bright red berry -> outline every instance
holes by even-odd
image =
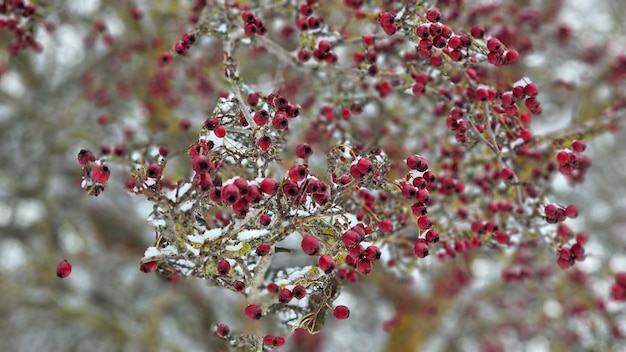
[[[259,320],[261,319],[263,314],[261,309],[258,305],[254,304],[249,304],[245,309],[245,314],[248,319],[253,320]]]
[[[358,169],[362,174],[366,174],[372,171],[373,166],[371,160],[367,158],[363,158],[359,159],[356,165]]]
[[[393,227],[393,225],[390,219],[384,219],[380,222],[379,226],[380,230],[384,233],[387,233],[391,231]]]
[[[426,18],[431,22],[440,22],[441,20],[441,13],[439,9],[437,8],[429,8],[426,13]]]
[[[98,165],[92,170],[91,175],[92,179],[96,182],[102,184],[106,184],[108,180],[110,175],[110,171],[107,165]]]
[[[261,191],[266,194],[271,196],[275,194],[278,189],[279,186],[275,180],[271,178],[266,178],[261,181],[260,186]]]
[[[335,266],[335,262],[332,256],[331,256],[327,254],[320,256],[318,260],[318,265],[321,270],[327,274],[331,273],[334,270]]]
[[[506,182],[511,182],[514,180],[515,176],[514,172],[511,169],[507,168],[503,168],[500,173],[501,178]]]
[[[311,147],[308,143],[300,143],[296,148],[296,154],[299,158],[306,159],[307,159],[312,155],[313,151]]]
[[[239,200],[240,196],[240,192],[239,188],[235,185],[234,184],[230,184],[225,186],[224,186],[221,191],[222,199],[226,205],[231,205],[235,203]]]
[[[71,272],[72,268],[71,264],[66,260],[65,259],[58,263],[58,264],[56,268],[56,275],[59,279],[63,279],[69,276]]]
[[[429,255],[429,248],[427,243],[423,240],[419,239],[415,242],[413,250],[415,255],[420,258],[423,258]]]
[[[426,215],[422,216],[420,216],[417,221],[418,227],[423,230],[425,230],[431,227],[432,225],[430,218]]]
[[[349,315],[350,315],[350,311],[348,307],[344,305],[339,305],[334,308],[333,313],[333,314],[337,319],[342,320],[348,319]]]
[[[301,242],[301,247],[304,253],[308,254],[309,255],[317,255],[319,252],[320,248],[320,244],[319,239],[314,236],[310,235],[305,235],[307,236],[304,236]]]
[[[226,133],[226,130],[224,126],[218,126],[214,131],[216,137],[221,138],[225,137]]]
[[[577,152],[581,153],[585,151],[586,147],[586,145],[584,141],[578,140],[574,140],[571,145],[572,149],[576,152]]]
[[[576,206],[572,205],[568,205],[565,210],[567,218],[573,218],[571,219],[577,218],[578,214],[578,210]]]

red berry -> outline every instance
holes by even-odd
[[[281,336],[274,336],[272,340],[272,346],[277,347],[282,347],[285,343],[285,338]]]
[[[101,184],[106,184],[108,180],[110,175],[110,171],[107,165],[97,165],[92,171],[91,176],[94,181]]]
[[[309,235],[305,235],[307,236],[304,236],[301,242],[301,247],[304,253],[308,254],[309,255],[316,255],[319,253],[320,247],[319,238],[318,240],[315,236]]]
[[[296,148],[296,155],[300,158],[304,159],[308,159],[313,153],[313,151],[311,147],[308,143],[300,143]]]
[[[502,50],[502,44],[499,39],[495,38],[489,38],[487,42],[487,47],[490,52],[498,52],[501,48]]]
[[[279,290],[279,288],[277,284],[272,282],[267,285],[267,291],[273,294],[277,294]]]
[[[302,180],[308,176],[308,169],[303,165],[293,165],[288,171],[289,178],[294,182],[298,182]]]
[[[285,112],[281,111],[277,111],[279,112],[276,112],[272,120],[272,125],[275,129],[280,130],[284,130],[288,128],[288,117]]]
[[[245,314],[248,319],[253,320],[260,320],[262,316],[262,311],[260,307],[258,305],[254,304],[249,304],[245,309]]]
[[[344,305],[339,305],[334,308],[333,313],[333,314],[337,319],[342,320],[348,319],[349,315],[350,315],[350,311],[348,307]]]
[[[388,219],[384,219],[380,222],[379,226],[380,230],[384,233],[387,233],[391,231],[393,227],[392,221]]]
[[[155,271],[157,267],[157,262],[155,261],[148,261],[150,262],[141,263],[140,266],[140,271],[144,272],[145,273],[150,273]]]
[[[231,266],[231,265],[228,260],[224,259],[223,259],[218,262],[217,267],[218,274],[223,276],[228,274],[230,272]]]
[[[224,126],[218,126],[214,131],[216,137],[221,138],[225,137],[226,134],[226,130]]]
[[[270,244],[260,244],[256,249],[256,254],[259,256],[264,256],[270,253],[272,249],[272,248]]]
[[[63,279],[69,276],[71,272],[72,268],[71,264],[66,260],[65,259],[58,263],[58,264],[56,268],[56,275],[59,279]]]
[[[532,83],[528,83],[524,88],[524,92],[526,96],[533,97],[537,96],[539,92],[538,86],[536,84]]]
[[[381,252],[379,248],[378,247],[374,245],[370,245],[364,250],[363,254],[366,259],[371,262],[373,262],[379,260],[381,256]]]
[[[335,266],[335,262],[332,256],[331,256],[327,254],[320,256],[318,260],[318,265],[321,270],[327,274],[331,273],[334,270]]]
[[[557,263],[561,269],[567,269],[574,265],[575,262],[573,258],[571,259],[565,259],[561,257],[560,256],[557,260]]]
[[[218,324],[217,328],[216,329],[216,334],[221,337],[227,337],[230,333],[230,329],[228,325],[224,324]]]
[[[556,206],[552,204],[549,204],[544,207],[544,211],[546,218],[555,218],[556,216],[557,207]]]
[[[286,288],[283,288],[283,289],[279,291],[278,297],[278,301],[283,304],[287,304],[288,303],[292,300],[293,296],[292,291]]]
[[[235,185],[234,184],[230,184],[225,186],[221,189],[222,200],[226,205],[231,205],[237,202],[240,198],[240,192],[239,188]]]
[[[516,62],[519,57],[519,52],[515,50],[510,50],[505,53],[505,63],[511,64]]]
[[[88,162],[93,162],[96,160],[94,155],[90,150],[86,149],[81,149],[78,154],[78,161],[81,166],[85,166]]]
[[[307,50],[306,49],[302,49],[298,51],[297,56],[299,61],[304,62],[308,61],[311,57],[311,53]]]
[[[440,22],[441,20],[441,13],[439,9],[437,8],[429,8],[426,13],[426,18],[431,22]]]
[[[352,230],[348,230],[342,234],[342,241],[346,247],[347,248],[349,249],[357,246],[361,241],[361,237],[356,231]]]
[[[277,184],[276,180],[270,178],[266,178],[261,181],[260,186],[261,191],[266,194],[271,196],[275,194],[278,189],[279,185]]]
[[[415,255],[420,258],[424,258],[429,255],[429,250],[428,245],[423,239],[419,239],[415,242],[413,250]]]
[[[263,151],[268,151],[270,148],[272,144],[272,141],[270,137],[266,135],[263,135],[262,137],[258,139],[257,144],[258,147]]]
[[[514,180],[515,176],[514,172],[511,169],[507,168],[503,168],[500,173],[501,178],[506,182],[511,182]]]
[[[204,128],[211,131],[215,130],[220,124],[219,123],[218,119],[214,117],[210,117],[206,119],[203,125]]]
[[[203,174],[207,173],[210,169],[211,167],[211,163],[206,155],[198,155],[192,159],[192,167],[195,172],[199,174]]]
[[[233,284],[233,288],[234,288],[236,292],[242,292],[244,291],[246,287],[244,282],[239,280],[236,280]]]
[[[437,231],[433,229],[431,229],[427,231],[425,235],[425,238],[428,243],[435,243],[439,241],[439,235]]]
[[[266,124],[269,120],[270,115],[269,114],[266,110],[257,110],[253,116],[253,119],[257,125],[262,126]]]
[[[268,226],[271,222],[271,216],[268,214],[262,214],[259,219],[259,224],[260,222],[261,226]]]
[[[318,50],[322,53],[326,54],[329,53],[332,48],[332,46],[330,42],[326,40],[320,40],[318,44]]]
[[[251,106],[253,107],[257,105],[259,101],[259,95],[255,93],[249,93],[247,97],[247,103]]]
[[[359,159],[356,165],[360,173],[365,174],[366,174],[372,171],[373,166],[371,160],[367,158],[363,158]]]
[[[372,269],[372,262],[366,258],[362,258],[364,259],[360,259],[357,263],[357,272],[358,270],[360,274],[366,275],[370,273]]]
[[[477,39],[481,39],[484,35],[484,31],[483,28],[477,25],[475,25],[471,27],[470,32],[471,36]]]
[[[572,205],[568,205],[565,210],[567,218],[573,218],[571,219],[577,218],[578,214],[578,210],[576,206]]]
[[[576,152],[577,152],[581,153],[585,151],[586,147],[586,145],[584,141],[578,140],[574,140],[571,145],[572,149]]]
[[[417,221],[418,227],[423,230],[425,230],[431,227],[432,225],[430,218],[426,215],[422,216],[420,216]]]
[[[306,297],[306,289],[305,287],[301,285],[296,285],[292,290],[293,297],[299,300],[304,299],[302,298]]]

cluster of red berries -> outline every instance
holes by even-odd
[[[500,66],[506,64],[515,62],[519,58],[519,53],[515,50],[505,50],[505,46],[499,39],[494,37],[488,39],[486,45],[489,52],[487,56],[488,61],[492,64],[496,66]]]
[[[280,289],[278,292],[278,302],[282,304],[287,304],[294,298],[300,300],[306,297],[306,288],[301,285],[295,285],[292,289],[286,288]],[[275,292],[278,288],[278,287],[274,282],[270,292]],[[268,286],[268,292],[270,289],[269,284]]]
[[[371,272],[373,264],[380,259],[381,255],[380,249],[374,245],[370,245],[364,248],[361,243],[365,240],[368,234],[374,232],[371,228],[366,226],[361,223],[359,223],[342,234],[341,240],[348,252],[348,254],[345,259],[346,264],[354,268],[363,275],[367,275]]]
[[[263,339],[263,341],[264,345],[268,346],[277,347],[282,347],[285,343],[285,338],[281,336],[265,335]]]
[[[379,22],[384,32],[388,35],[393,35],[397,30],[397,26],[395,22],[396,12],[394,11],[388,11],[384,12],[379,13]]]
[[[463,110],[457,107],[455,107],[450,110],[448,117],[446,119],[446,125],[451,131],[455,133],[455,138],[458,143],[464,146],[468,141],[468,134],[467,136],[468,128],[467,124],[464,118],[465,114]],[[414,89],[417,84],[417,82],[414,86]]]
[[[96,162],[96,159],[93,153],[89,150],[85,149],[81,149],[78,154],[77,160],[83,169],[82,183],[81,186],[90,194],[97,196],[103,190],[107,183],[110,176],[110,170],[108,166],[101,162]]]
[[[191,47],[196,41],[196,34],[189,32],[183,34],[183,38],[174,44],[173,49],[178,55],[182,56],[186,56]],[[162,56],[161,59],[162,60],[167,58]]]
[[[558,167],[558,171],[567,178],[568,181],[574,184],[580,183],[584,181],[586,172],[587,172],[591,165],[591,158],[586,155],[582,155],[586,148],[586,144],[582,141],[578,140],[574,140],[571,145],[572,151],[562,150],[557,153],[556,158],[559,165]]]
[[[241,12],[241,17],[245,24],[244,27],[244,32],[246,36],[251,37],[258,35],[262,36],[267,33],[267,29],[263,21],[259,17],[255,16],[253,12],[249,10],[245,10]]]
[[[325,39],[323,39],[318,42],[316,47],[312,49],[312,54],[307,48],[303,48],[298,51],[297,56],[298,60],[302,62],[306,62],[312,58],[316,61],[321,62],[325,62],[332,65],[338,63],[338,55],[331,49],[333,48],[331,42]]]
[[[17,55],[22,50],[29,48],[37,53],[41,52],[43,49],[40,43],[36,40],[34,35],[30,29],[19,20],[22,18],[28,18],[34,15],[36,11],[36,6],[32,4],[29,4],[22,0],[12,0],[8,1],[4,1],[0,6],[0,14],[5,15],[12,15],[12,17],[0,18],[0,31],[7,30],[13,34],[13,41],[6,47],[10,55]]]
[[[323,18],[313,15],[314,7],[318,1],[308,1],[305,4],[301,4],[299,8],[299,13],[304,17],[299,17],[296,21],[297,28],[301,31],[317,30],[322,27],[323,22]]]
[[[626,272],[620,272],[615,275],[615,281],[612,285],[610,289],[611,298],[618,301],[626,302]]]
[[[582,243],[577,242],[570,246],[565,246],[561,247],[558,251],[558,256],[557,263],[561,269],[566,269],[574,265],[576,261],[581,261],[585,259],[585,251]]]

